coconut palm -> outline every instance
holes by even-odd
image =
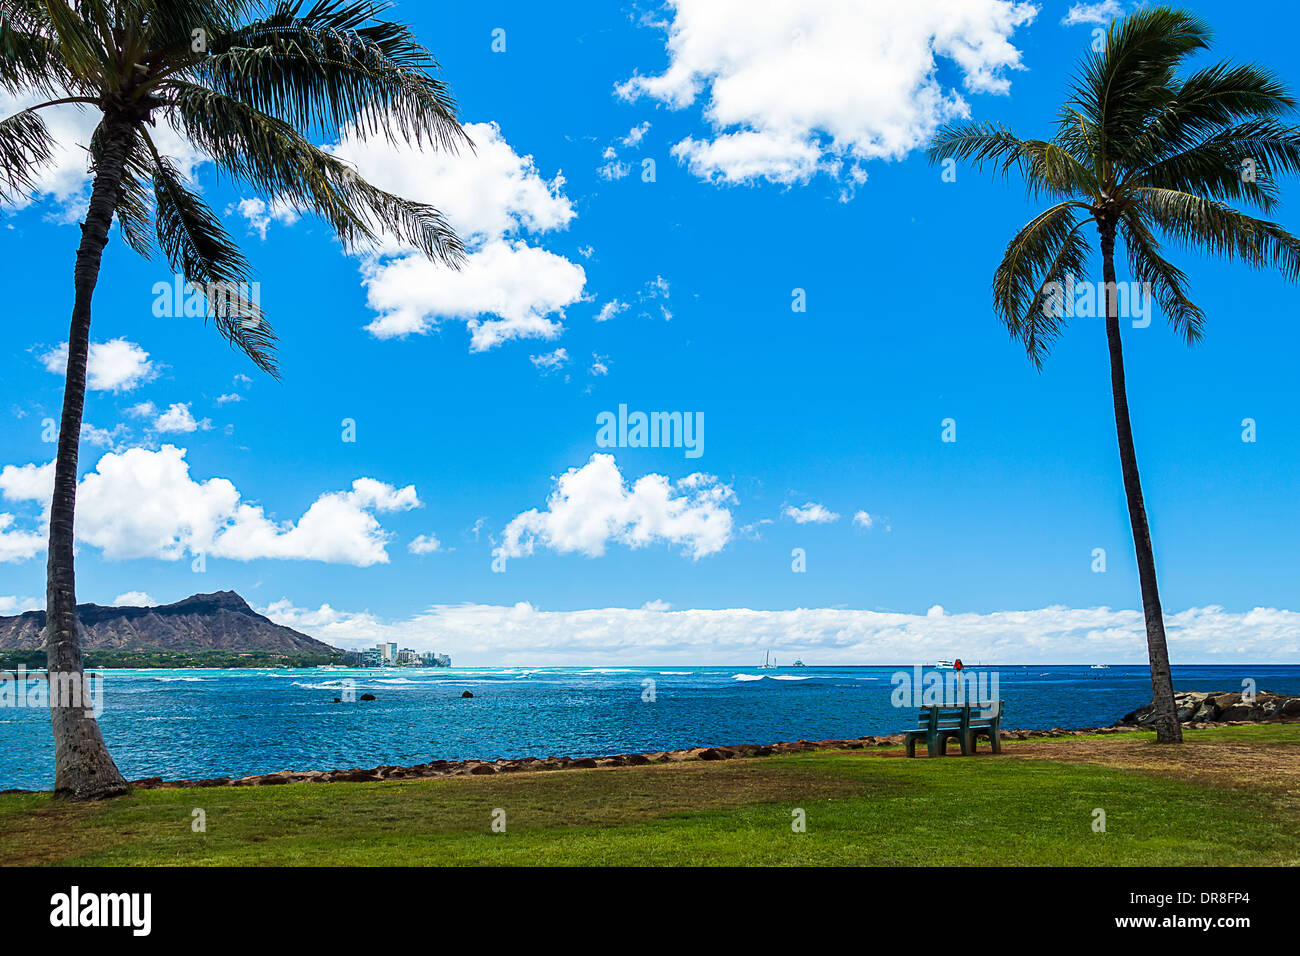
[[[434,73],[437,63],[404,25],[381,19],[381,4],[324,0],[304,9],[300,0],[288,0],[258,15],[247,0],[0,0],[0,88],[16,95],[34,95],[43,101],[0,121],[1,186],[11,194],[29,192],[55,146],[41,115],[46,108],[71,103],[100,113],[87,156],[93,183],[76,258],[66,381],[49,518],[46,643],[47,671],[84,683],[76,607],[73,548],[79,436],[85,395],[92,297],[114,217],[127,244],[145,256],[159,249],[174,271],[207,296],[207,323],[263,370],[278,378],[274,334],[247,290],[250,269],[233,238],[154,138],[157,122],[167,122],[220,171],[248,184],[267,199],[321,216],[348,247],[364,245],[387,233],[413,245],[430,257],[456,267],[464,256],[461,243],[437,210],[371,186],[351,166],[313,144],[308,137],[381,136],[449,149],[466,141],[447,89]],[[99,727],[82,707],[57,706],[51,693],[57,795],[92,798],[121,793],[127,788],[104,743]]]
[[[970,124],[943,128],[928,151],[932,162],[950,159],[1022,174],[1031,197],[1056,201],[1012,238],[994,275],[993,297],[996,313],[1039,370],[1071,313],[1061,293],[1087,270],[1092,247],[1083,227],[1093,224],[1101,257],[1112,394],[1121,465],[1141,587],[1154,700],[1152,720],[1159,742],[1180,742],[1156,570],[1129,415],[1116,287],[1115,245],[1121,237],[1132,277],[1149,289],[1173,331],[1189,346],[1202,340],[1205,315],[1187,296],[1185,273],[1165,258],[1161,238],[1191,250],[1279,271],[1289,280],[1300,278],[1300,241],[1273,222],[1246,215],[1229,203],[1243,203],[1267,213],[1277,205],[1277,174],[1300,170],[1300,130],[1282,121],[1297,103],[1275,74],[1258,66],[1220,62],[1188,73],[1186,59],[1210,46],[1208,26],[1187,12],[1163,6],[1141,9],[1111,25],[1100,48],[1085,58],[1050,141],[1022,139],[1000,124]]]

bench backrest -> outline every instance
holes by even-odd
[[[957,728],[963,726],[989,726],[1002,717],[1003,701],[981,703],[975,702],[962,706],[928,706],[920,708],[917,720],[917,729],[927,729],[933,727],[943,729]]]

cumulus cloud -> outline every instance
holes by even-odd
[[[153,379],[157,373],[148,353],[138,345],[123,338],[118,338],[106,342],[89,344],[87,361],[87,386],[89,390],[122,392],[129,391]],[[51,373],[65,376],[68,358],[68,344],[64,342],[39,356],[42,365]]]
[[[858,510],[853,517],[853,524],[858,527],[865,529],[870,529],[874,524],[874,517],[864,510]]]
[[[664,664],[734,665],[759,658],[765,648],[779,647],[785,655],[849,665],[912,665],[955,654],[992,663],[1144,663],[1146,652],[1144,620],[1140,610],[1052,607],[1033,610],[927,615],[853,609],[821,608],[775,611],[741,608],[672,610],[655,602],[642,607],[547,612],[524,602],[513,606],[438,605],[404,620],[388,621],[370,613],[339,611],[326,604],[315,610],[296,608],[286,599],[261,610],[274,620],[340,646],[360,648],[384,639],[423,651],[449,652],[462,664],[543,665],[644,664],[648,659]],[[1293,661],[1300,652],[1300,612],[1263,607],[1239,614],[1212,605],[1165,615],[1168,638],[1174,660],[1209,663],[1248,660],[1263,663]]]
[[[266,239],[269,227],[273,221],[283,225],[293,225],[300,217],[300,213],[287,203],[275,201],[269,204],[259,197],[247,197],[226,208],[226,215],[236,212],[248,223],[249,231],[257,233],[262,240]]]
[[[1089,23],[1103,25],[1107,25],[1114,19],[1123,15],[1123,10],[1119,0],[1100,0],[1100,2],[1088,3],[1075,3],[1069,10],[1067,14],[1061,21],[1062,25],[1069,26]]]
[[[544,180],[531,156],[516,154],[496,124],[472,123],[464,126],[477,147],[455,153],[375,138],[360,140],[348,130],[331,152],[354,165],[367,180],[387,190],[437,207],[467,244],[468,258],[460,272],[432,262],[389,237],[364,261],[362,275],[370,307],[378,315],[366,328],[379,339],[427,333],[445,320],[465,321],[471,332],[471,350],[482,351],[512,339],[530,337],[549,339],[559,334],[566,307],[581,299],[586,278],[582,267],[535,244],[542,234],[567,228],[576,213],[563,190],[563,175]]]
[[[153,425],[154,430],[160,433],[191,433],[197,430],[210,430],[212,422],[208,419],[196,420],[193,416],[190,403],[172,403],[166,411],[158,416]]]
[[[144,607],[157,606],[158,602],[151,597],[148,593],[141,591],[128,591],[115,597],[112,602],[113,606],[138,607]]]
[[[296,521],[278,521],[268,516],[262,506],[248,502],[227,478],[192,479],[185,449],[168,444],[155,451],[139,448],[104,455],[78,486],[77,540],[101,550],[105,558],[178,560],[188,554],[243,561],[270,558],[367,566],[389,562],[386,546],[392,536],[382,528],[374,514],[409,510],[422,505],[413,486],[398,488],[368,477],[354,480],[350,490],[322,493]],[[9,501],[48,503],[53,487],[53,463],[45,465],[6,466],[0,473],[0,495]],[[43,531],[11,532],[12,515],[0,516],[0,560],[21,560],[44,548]]]
[[[782,514],[799,524],[828,524],[839,520],[840,515],[828,509],[821,503],[810,502],[798,507],[787,505],[783,508]]]
[[[434,553],[441,550],[441,544],[439,540],[435,535],[430,534],[428,535],[420,535],[409,542],[408,549],[411,553],[419,555]]]
[[[636,549],[658,542],[681,546],[695,560],[721,550],[731,537],[732,515],[727,505],[737,500],[731,488],[712,476],[695,473],[675,483],[659,474],[647,474],[628,486],[611,455],[594,453],[587,463],[560,476],[544,510],[531,509],[516,516],[503,531],[501,544],[492,553],[500,559],[530,556],[538,545],[562,553],[578,552],[592,557],[602,555],[610,542]]]
[[[648,96],[678,110],[704,99],[703,118],[712,129],[705,138],[688,137],[675,144],[671,153],[701,179],[724,183],[744,183],[761,179],[782,184],[804,183],[819,171],[837,178],[864,178],[858,162],[900,158],[922,145],[945,122],[970,115],[962,93],[940,82],[939,60],[955,66],[965,92],[1004,94],[1009,88],[1008,72],[1021,67],[1020,52],[1010,43],[1015,30],[1033,21],[1036,6],[1017,0],[913,0],[907,3],[864,3],[859,0],[809,0],[796,4],[775,0],[669,0],[671,18],[667,25],[668,68],[659,75],[636,74],[615,88],[626,101]]]
[[[569,360],[567,350],[563,348],[557,348],[551,352],[534,355],[530,355],[530,361],[534,366],[545,374],[562,368]]]
[[[0,596],[0,615],[16,615],[27,611],[44,609],[44,600],[33,597],[13,596]]]

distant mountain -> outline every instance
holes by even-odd
[[[88,650],[164,650],[185,651],[220,650],[233,652],[266,651],[281,653],[331,653],[338,649],[287,627],[279,625],[254,611],[235,591],[221,591],[209,594],[197,594],[174,603],[155,607],[112,607],[89,604],[78,605],[78,614],[83,627],[82,646]],[[42,636],[46,615],[44,610],[0,618],[0,650],[37,650],[43,647]]]

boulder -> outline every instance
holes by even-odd
[[[377,699],[373,694],[367,693],[363,693],[357,698],[361,701],[373,701]]]
[[[461,695],[462,699],[470,698],[474,698],[475,695],[472,692],[465,690]]]
[[[1300,717],[1300,696],[1260,691],[1252,697],[1243,697],[1242,692],[1178,692],[1174,694],[1176,712],[1180,723],[1192,725],[1220,723],[1248,723],[1272,720],[1288,720]],[[1114,726],[1148,727],[1153,721],[1154,704],[1147,704],[1123,716]]]

